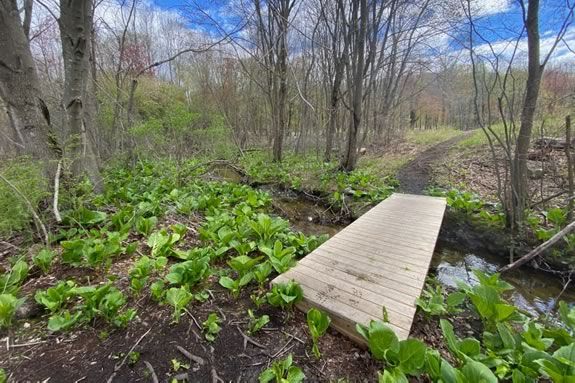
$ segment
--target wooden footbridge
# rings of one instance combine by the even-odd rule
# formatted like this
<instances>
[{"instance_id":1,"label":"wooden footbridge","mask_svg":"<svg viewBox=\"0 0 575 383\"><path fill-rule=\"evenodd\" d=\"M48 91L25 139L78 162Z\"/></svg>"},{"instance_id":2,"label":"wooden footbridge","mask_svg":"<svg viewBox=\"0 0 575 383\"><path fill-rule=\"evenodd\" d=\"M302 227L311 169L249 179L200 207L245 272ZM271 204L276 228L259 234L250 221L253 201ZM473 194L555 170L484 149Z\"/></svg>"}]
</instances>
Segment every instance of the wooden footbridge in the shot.
<instances>
[{"instance_id":1,"label":"wooden footbridge","mask_svg":"<svg viewBox=\"0 0 575 383\"><path fill-rule=\"evenodd\" d=\"M394 329L401 340L408 337L416 309L415 300L419 297L424 284L444 214L446 202L441 198L396 193L376 206L298 262L296 266L274 279L271 283L277 283L295 280L303 287L304 299L297 307L304 311L315 307L327 312L331 318L333 327L356 342L365 343L355 329L355 323L368 324L370 320L382 320L384 306L388 315L390 327Z\"/></svg>"}]
</instances>

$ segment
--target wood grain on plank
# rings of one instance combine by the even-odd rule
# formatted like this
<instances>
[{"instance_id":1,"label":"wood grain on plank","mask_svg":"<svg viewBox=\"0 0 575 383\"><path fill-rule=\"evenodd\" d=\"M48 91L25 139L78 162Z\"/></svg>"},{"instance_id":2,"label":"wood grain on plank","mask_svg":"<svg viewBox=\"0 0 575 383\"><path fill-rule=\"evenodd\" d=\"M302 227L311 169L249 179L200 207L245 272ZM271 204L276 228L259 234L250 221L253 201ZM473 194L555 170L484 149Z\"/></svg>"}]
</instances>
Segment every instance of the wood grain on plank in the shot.
<instances>
[{"instance_id":1,"label":"wood grain on plank","mask_svg":"<svg viewBox=\"0 0 575 383\"><path fill-rule=\"evenodd\" d=\"M366 345L355 329L356 323L368 324L372 320L383 320L383 307L387 310L390 320L388 324L402 340L408 337L415 312L415 301L421 294L445 210L445 200L441 198L400 194L393 194L298 262L296 266L272 281L276 283L294 280L301 284L305 299L297 307L305 311L312 307L324 310L332 317L332 326L355 342Z\"/></svg>"}]
</instances>

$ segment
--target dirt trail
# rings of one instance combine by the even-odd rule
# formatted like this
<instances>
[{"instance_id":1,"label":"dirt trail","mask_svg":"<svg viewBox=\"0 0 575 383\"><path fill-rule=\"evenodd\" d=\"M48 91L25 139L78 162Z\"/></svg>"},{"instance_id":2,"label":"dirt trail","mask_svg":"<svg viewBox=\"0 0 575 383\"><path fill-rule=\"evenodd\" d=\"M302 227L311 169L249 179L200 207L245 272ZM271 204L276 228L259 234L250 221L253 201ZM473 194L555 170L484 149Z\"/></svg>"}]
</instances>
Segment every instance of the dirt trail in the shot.
<instances>
[{"instance_id":1,"label":"dirt trail","mask_svg":"<svg viewBox=\"0 0 575 383\"><path fill-rule=\"evenodd\" d=\"M467 132L435 145L418 154L416 158L408 163L399 170L397 177L400 183L399 191L403 193L416 194L423 194L431 179L432 173L432 166L434 162L445 156L449 148L467 136Z\"/></svg>"}]
</instances>

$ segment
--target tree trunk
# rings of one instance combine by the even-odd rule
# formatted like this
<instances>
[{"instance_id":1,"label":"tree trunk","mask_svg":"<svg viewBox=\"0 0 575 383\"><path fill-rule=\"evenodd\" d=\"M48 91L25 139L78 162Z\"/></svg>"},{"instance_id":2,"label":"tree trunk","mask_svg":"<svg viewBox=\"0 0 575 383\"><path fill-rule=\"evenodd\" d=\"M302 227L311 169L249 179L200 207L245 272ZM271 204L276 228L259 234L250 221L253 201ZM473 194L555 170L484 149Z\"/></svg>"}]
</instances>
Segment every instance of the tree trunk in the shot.
<instances>
[{"instance_id":1,"label":"tree trunk","mask_svg":"<svg viewBox=\"0 0 575 383\"><path fill-rule=\"evenodd\" d=\"M538 17L539 9L539 0L530 0L528 4L526 27L528 38L528 76L526 86L526 91L521 114L521 124L518 135L514 154L512 178L513 188L513 207L515 212L512 227L515 230L519 230L523 223L526 209L528 205L528 180L527 157L528 153L538 98L543 68L540 63L540 42Z\"/></svg>"},{"instance_id":2,"label":"tree trunk","mask_svg":"<svg viewBox=\"0 0 575 383\"><path fill-rule=\"evenodd\" d=\"M16 0L2 0L0 4L0 97L5 102L14 140L13 145L17 148L17 153L30 155L34 159L45 161L45 176L51 176L53 164L48 161L54 157L55 151L50 149L50 143L56 144L50 130L50 115L42 96L36 69L27 38L20 19Z\"/></svg>"},{"instance_id":3,"label":"tree trunk","mask_svg":"<svg viewBox=\"0 0 575 383\"><path fill-rule=\"evenodd\" d=\"M91 138L96 136L94 121L89 112L90 97L94 97L88 92L87 84L90 80L90 65L89 60L92 23L92 0L80 1L72 1L60 0L60 17L59 24L61 37L65 76L63 103L66 115L66 123L64 129L64 136L67 140L67 155L72 161L72 171L75 176L87 175L92 183L96 192L101 192L103 185L98 164L98 160L93 149L93 143Z\"/></svg>"},{"instance_id":4,"label":"tree trunk","mask_svg":"<svg viewBox=\"0 0 575 383\"><path fill-rule=\"evenodd\" d=\"M286 128L287 85L287 61L288 57L287 50L287 37L288 29L289 7L290 7L289 0L280 2L282 7L279 17L279 43L277 59L277 73L279 85L277 96L277 122L273 145L273 160L280 163L282 159L283 139L285 134Z\"/></svg>"},{"instance_id":5,"label":"tree trunk","mask_svg":"<svg viewBox=\"0 0 575 383\"><path fill-rule=\"evenodd\" d=\"M353 30L351 31L354 41L352 53L352 64L347 66L351 76L348 75L351 81L351 119L348 131L347 143L347 147L341 164L341 168L346 171L351 171L355 169L357 160L357 137L360 127L362 114L363 92L363 78L365 67L365 43L367 27L368 8L366 0L360 0L358 4L354 4L354 9L351 22Z\"/></svg>"}]
</instances>

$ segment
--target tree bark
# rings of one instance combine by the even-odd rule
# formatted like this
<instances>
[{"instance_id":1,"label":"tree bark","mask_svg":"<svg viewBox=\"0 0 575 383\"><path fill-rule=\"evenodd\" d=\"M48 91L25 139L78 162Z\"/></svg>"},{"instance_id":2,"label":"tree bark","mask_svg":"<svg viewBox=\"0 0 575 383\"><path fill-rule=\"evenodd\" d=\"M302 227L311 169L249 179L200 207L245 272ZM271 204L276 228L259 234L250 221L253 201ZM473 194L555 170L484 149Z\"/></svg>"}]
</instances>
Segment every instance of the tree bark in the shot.
<instances>
[{"instance_id":1,"label":"tree bark","mask_svg":"<svg viewBox=\"0 0 575 383\"><path fill-rule=\"evenodd\" d=\"M12 132L13 142L18 154L30 155L33 159L45 161L45 175L50 178L53 165L48 160L54 158L55 151L50 149L50 143L56 144L50 130L50 115L42 96L36 69L25 32L19 16L16 0L0 0L0 96L6 105Z\"/></svg>"},{"instance_id":2,"label":"tree bark","mask_svg":"<svg viewBox=\"0 0 575 383\"><path fill-rule=\"evenodd\" d=\"M528 76L526 84L526 91L521 114L521 123L517 139L513 161L513 170L512 174L513 194L512 200L515 213L515 219L512 226L514 230L520 229L523 223L525 215L525 211L528 205L528 179L527 158L534 121L543 69L540 60L539 10L539 0L530 0L528 4L527 15L525 22L528 39Z\"/></svg>"},{"instance_id":3,"label":"tree bark","mask_svg":"<svg viewBox=\"0 0 575 383\"><path fill-rule=\"evenodd\" d=\"M94 120L89 112L90 98L94 96L89 94L87 85L90 80L90 46L93 15L92 0L80 1L74 1L60 0L60 16L59 23L65 74L63 103L66 115L66 123L64 129L64 135L68 142L66 155L72 160L72 171L75 176L87 175L92 183L96 192L101 192L103 185L97 158L94 152L92 138L96 136Z\"/></svg>"},{"instance_id":4,"label":"tree bark","mask_svg":"<svg viewBox=\"0 0 575 383\"><path fill-rule=\"evenodd\" d=\"M346 150L341 164L341 168L346 171L351 171L355 169L357 160L357 137L360 127L362 115L364 73L366 64L365 55L368 9L366 0L353 0L353 6L350 33L354 41L353 46L351 62L348 66L348 79L351 89L351 118L348 133Z\"/></svg>"}]
</instances>

